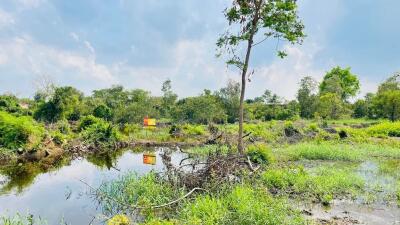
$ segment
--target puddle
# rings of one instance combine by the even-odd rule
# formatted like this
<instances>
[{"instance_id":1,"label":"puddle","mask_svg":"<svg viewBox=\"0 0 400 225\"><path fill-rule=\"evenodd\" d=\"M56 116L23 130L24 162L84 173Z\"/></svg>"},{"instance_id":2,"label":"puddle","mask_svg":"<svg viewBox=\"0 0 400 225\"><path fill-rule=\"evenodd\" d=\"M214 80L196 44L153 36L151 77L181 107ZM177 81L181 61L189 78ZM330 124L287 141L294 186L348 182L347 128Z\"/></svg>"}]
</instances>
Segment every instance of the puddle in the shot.
<instances>
[{"instance_id":1,"label":"puddle","mask_svg":"<svg viewBox=\"0 0 400 225\"><path fill-rule=\"evenodd\" d=\"M84 159L77 159L70 162L62 163L58 168L51 171L43 171L43 168L27 167L18 168L10 171L6 171L6 176L0 176L0 215L13 215L17 213L25 214L29 213L44 219L50 224L59 224L62 220L69 224L89 224L100 212L92 198L86 193L89 191L87 186L79 180L82 180L94 187L98 186L104 181L112 180L125 173L133 170L139 174L145 174L152 170L159 171L165 169L160 156L161 148L153 149L156 160L144 165L143 154L130 150L124 151L117 154L103 156L91 157ZM184 154L176 152L172 154L172 162L177 164L184 158ZM96 221L92 224L101 224L101 221Z\"/></svg>"}]
</instances>

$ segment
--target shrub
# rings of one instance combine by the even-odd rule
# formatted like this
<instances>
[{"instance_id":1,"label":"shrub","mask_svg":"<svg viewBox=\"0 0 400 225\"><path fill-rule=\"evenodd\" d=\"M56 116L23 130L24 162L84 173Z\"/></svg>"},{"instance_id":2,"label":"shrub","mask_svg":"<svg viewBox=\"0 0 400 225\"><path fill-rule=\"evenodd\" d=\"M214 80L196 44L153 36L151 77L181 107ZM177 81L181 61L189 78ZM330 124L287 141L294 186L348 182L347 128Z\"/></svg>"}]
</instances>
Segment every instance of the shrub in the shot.
<instances>
[{"instance_id":1,"label":"shrub","mask_svg":"<svg viewBox=\"0 0 400 225\"><path fill-rule=\"evenodd\" d=\"M44 128L33 120L34 119L28 116L17 117L5 112L0 111L0 146L11 149L24 148L33 148L37 146L42 140L44 136Z\"/></svg>"},{"instance_id":2,"label":"shrub","mask_svg":"<svg viewBox=\"0 0 400 225\"><path fill-rule=\"evenodd\" d=\"M64 145L66 143L67 137L67 136L62 133L58 131L54 132L53 132L51 136L52 136L52 139L54 143L60 146Z\"/></svg>"},{"instance_id":3,"label":"shrub","mask_svg":"<svg viewBox=\"0 0 400 225\"><path fill-rule=\"evenodd\" d=\"M87 127L86 128L81 134L82 138L89 143L92 144L96 145L98 147L106 147L111 146L116 142L120 140L120 135L117 129L116 129L109 123L101 120Z\"/></svg>"},{"instance_id":4,"label":"shrub","mask_svg":"<svg viewBox=\"0 0 400 225\"><path fill-rule=\"evenodd\" d=\"M252 162L259 163L259 164L264 163L269 164L273 162L274 160L271 149L269 148L264 144L254 144L256 145L251 145L247 147L246 152L247 156L249 156L249 157Z\"/></svg>"},{"instance_id":5,"label":"shrub","mask_svg":"<svg viewBox=\"0 0 400 225\"><path fill-rule=\"evenodd\" d=\"M202 135L206 133L206 131L204 127L205 126L199 125L184 124L182 128L185 134L190 135Z\"/></svg>"},{"instance_id":6,"label":"shrub","mask_svg":"<svg viewBox=\"0 0 400 225\"><path fill-rule=\"evenodd\" d=\"M93 115L98 118L101 118L105 120L110 121L112 119L113 115L112 111L108 106L104 105L98 105L93 111Z\"/></svg>"},{"instance_id":7,"label":"shrub","mask_svg":"<svg viewBox=\"0 0 400 225\"><path fill-rule=\"evenodd\" d=\"M367 133L371 135L371 136L380 137L389 136L396 137L400 137L400 122L382 122L382 123L375 125L372 126L366 129Z\"/></svg>"},{"instance_id":8,"label":"shrub","mask_svg":"<svg viewBox=\"0 0 400 225\"><path fill-rule=\"evenodd\" d=\"M319 130L318 124L314 123L311 123L308 128L308 130L315 132L318 132Z\"/></svg>"},{"instance_id":9,"label":"shrub","mask_svg":"<svg viewBox=\"0 0 400 225\"><path fill-rule=\"evenodd\" d=\"M58 130L61 134L67 135L70 134L71 130L69 122L66 120L62 120L58 121L56 125Z\"/></svg>"},{"instance_id":10,"label":"shrub","mask_svg":"<svg viewBox=\"0 0 400 225\"><path fill-rule=\"evenodd\" d=\"M134 134L141 132L142 128L143 127L137 124L124 124L121 130L123 134L127 135Z\"/></svg>"},{"instance_id":11,"label":"shrub","mask_svg":"<svg viewBox=\"0 0 400 225\"><path fill-rule=\"evenodd\" d=\"M107 221L107 225L130 225L130 220L127 216L120 214L114 216L109 220Z\"/></svg>"},{"instance_id":12,"label":"shrub","mask_svg":"<svg viewBox=\"0 0 400 225\"><path fill-rule=\"evenodd\" d=\"M89 116L86 116L82 118L81 119L78 126L78 130L81 131L86 129L92 125L98 123L102 121L103 120L92 115L87 115Z\"/></svg>"}]
</instances>

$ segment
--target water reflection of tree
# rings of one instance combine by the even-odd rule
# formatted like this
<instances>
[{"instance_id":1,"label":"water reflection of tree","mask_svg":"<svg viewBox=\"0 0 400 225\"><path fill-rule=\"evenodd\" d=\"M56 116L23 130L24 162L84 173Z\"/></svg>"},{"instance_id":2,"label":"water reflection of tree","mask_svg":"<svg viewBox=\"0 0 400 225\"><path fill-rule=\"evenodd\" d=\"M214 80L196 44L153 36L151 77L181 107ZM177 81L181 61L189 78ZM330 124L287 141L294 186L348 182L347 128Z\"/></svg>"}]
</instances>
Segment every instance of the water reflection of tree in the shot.
<instances>
[{"instance_id":1,"label":"water reflection of tree","mask_svg":"<svg viewBox=\"0 0 400 225\"><path fill-rule=\"evenodd\" d=\"M132 149L122 149L114 151L106 151L98 153L92 154L86 157L87 161L98 167L102 169L107 169L116 168L116 165L119 158L120 158L128 151L135 153L145 152L150 150L150 148L140 147L136 147ZM154 148L151 148L152 151L154 151Z\"/></svg>"},{"instance_id":2,"label":"water reflection of tree","mask_svg":"<svg viewBox=\"0 0 400 225\"><path fill-rule=\"evenodd\" d=\"M123 151L108 151L100 153L94 154L93 154L87 157L86 160L96 166L102 169L107 168L105 169L109 169L114 168L117 161L122 155L123 153Z\"/></svg>"},{"instance_id":3,"label":"water reflection of tree","mask_svg":"<svg viewBox=\"0 0 400 225\"><path fill-rule=\"evenodd\" d=\"M14 190L18 193L18 194L22 192L31 185L33 184L36 178L40 174L58 170L62 167L70 163L70 157L66 157L52 162L51 164L43 162L34 162L16 163L0 167L0 174L6 177L7 179L6 183L0 187L0 194L5 194L9 193Z\"/></svg>"}]
</instances>

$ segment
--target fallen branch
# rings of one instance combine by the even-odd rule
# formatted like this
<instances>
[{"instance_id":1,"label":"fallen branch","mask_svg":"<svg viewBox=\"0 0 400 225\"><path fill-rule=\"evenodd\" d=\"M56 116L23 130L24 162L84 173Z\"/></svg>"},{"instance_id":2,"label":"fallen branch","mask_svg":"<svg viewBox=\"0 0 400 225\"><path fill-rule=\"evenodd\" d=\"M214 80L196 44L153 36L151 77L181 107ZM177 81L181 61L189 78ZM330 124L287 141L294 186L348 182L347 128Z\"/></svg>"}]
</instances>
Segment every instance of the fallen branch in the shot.
<instances>
[{"instance_id":1,"label":"fallen branch","mask_svg":"<svg viewBox=\"0 0 400 225\"><path fill-rule=\"evenodd\" d=\"M249 166L249 168L253 171L251 172L255 172L261 167L254 168L252 164L249 156L247 156L247 163Z\"/></svg>"}]
</instances>

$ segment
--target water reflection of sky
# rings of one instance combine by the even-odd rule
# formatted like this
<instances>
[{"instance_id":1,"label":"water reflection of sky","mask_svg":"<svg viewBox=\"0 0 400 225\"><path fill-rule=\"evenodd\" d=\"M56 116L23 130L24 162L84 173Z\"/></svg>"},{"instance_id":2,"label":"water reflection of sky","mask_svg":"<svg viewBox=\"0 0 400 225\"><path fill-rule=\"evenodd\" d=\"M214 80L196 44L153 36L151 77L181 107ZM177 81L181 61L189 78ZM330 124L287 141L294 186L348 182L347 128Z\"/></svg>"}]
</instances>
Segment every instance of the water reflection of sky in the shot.
<instances>
[{"instance_id":1,"label":"water reflection of sky","mask_svg":"<svg viewBox=\"0 0 400 225\"><path fill-rule=\"evenodd\" d=\"M94 187L98 186L104 181L114 179L123 174L130 171L134 171L140 174L144 174L154 170L163 170L163 165L158 152L156 165L147 165L143 164L143 154L127 151L120 156L114 164L114 168L109 169L96 166L85 159L72 161L69 165L63 167L56 171L45 173L38 175L32 185L26 188L20 194L15 191L0 196L0 214L30 213L36 216L40 216L48 221L49 224L58 224L63 218L69 224L89 224L93 217L100 213L96 209L96 203L87 195L88 187L79 180L82 180ZM173 162L178 163L183 156L176 152L172 157Z\"/></svg>"}]
</instances>

